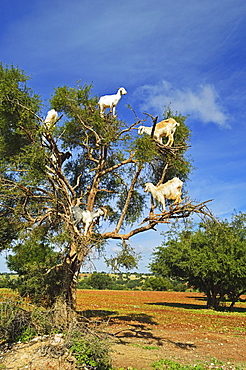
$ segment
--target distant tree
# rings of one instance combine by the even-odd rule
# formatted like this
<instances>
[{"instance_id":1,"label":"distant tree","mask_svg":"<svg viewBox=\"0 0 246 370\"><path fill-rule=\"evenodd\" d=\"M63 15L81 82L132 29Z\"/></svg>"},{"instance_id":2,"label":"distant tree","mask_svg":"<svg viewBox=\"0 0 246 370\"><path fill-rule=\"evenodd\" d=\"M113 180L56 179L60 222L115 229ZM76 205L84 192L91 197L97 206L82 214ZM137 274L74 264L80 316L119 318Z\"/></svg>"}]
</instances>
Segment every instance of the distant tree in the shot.
<instances>
[{"instance_id":1,"label":"distant tree","mask_svg":"<svg viewBox=\"0 0 246 370\"><path fill-rule=\"evenodd\" d=\"M231 222L225 221L217 222L212 220L199 224L197 228L188 227L181 231L175 229L161 246L157 247L153 255L153 261L150 265L151 271L163 277L180 277L187 280L189 285L205 293L207 300L207 307L210 308L218 309L220 304L227 296L231 301L231 309L242 294L246 293L246 230L245 226L246 218L246 214L240 214L234 215Z\"/></svg>"},{"instance_id":2,"label":"distant tree","mask_svg":"<svg viewBox=\"0 0 246 370\"><path fill-rule=\"evenodd\" d=\"M158 224L168 222L172 219L187 217L194 212L204 212L205 202L195 206L189 201L173 207L165 213L154 213L154 204L142 189L145 182L162 183L177 175L183 182L187 179L192 166L189 159L185 157L190 131L185 123L186 117L174 114L169 110L163 115L175 118L180 124L175 134L175 147L166 147L156 142L149 135L137 136L135 129L144 120L138 118L131 107L132 120L130 124L115 118L110 113L101 118L97 105L98 97L91 96L91 86L57 87L50 101L51 108L59 112L59 118L55 124L47 125L45 121L47 110L42 114L41 99L27 85L28 78L23 71L13 67L4 67L0 64L0 215L1 219L0 234L0 249L11 249L12 253L8 261L9 267L20 274L22 282L22 295L27 288L29 296L33 298L41 294L49 306L59 296L63 297L71 308L76 309L76 289L80 268L92 254L105 248L107 240L119 240L122 245L122 252L110 259L109 264L129 268L135 268L137 257L129 243L131 237L155 228ZM91 212L102 206L108 211L108 221L102 225L94 222L90 225L87 235L83 231L83 224L76 224L72 216L72 208L80 205L83 209ZM71 152L72 156L63 163L62 156ZM146 206L150 209L147 216Z\"/></svg>"},{"instance_id":3,"label":"distant tree","mask_svg":"<svg viewBox=\"0 0 246 370\"><path fill-rule=\"evenodd\" d=\"M106 289L110 289L113 283L113 280L110 275L105 273L93 272L86 280L86 284L88 285L94 289L102 290Z\"/></svg>"},{"instance_id":4,"label":"distant tree","mask_svg":"<svg viewBox=\"0 0 246 370\"><path fill-rule=\"evenodd\" d=\"M143 287L142 285L143 290L161 291L165 291L172 290L173 286L171 282L171 281L164 277L160 277L150 277L144 282Z\"/></svg>"}]
</instances>

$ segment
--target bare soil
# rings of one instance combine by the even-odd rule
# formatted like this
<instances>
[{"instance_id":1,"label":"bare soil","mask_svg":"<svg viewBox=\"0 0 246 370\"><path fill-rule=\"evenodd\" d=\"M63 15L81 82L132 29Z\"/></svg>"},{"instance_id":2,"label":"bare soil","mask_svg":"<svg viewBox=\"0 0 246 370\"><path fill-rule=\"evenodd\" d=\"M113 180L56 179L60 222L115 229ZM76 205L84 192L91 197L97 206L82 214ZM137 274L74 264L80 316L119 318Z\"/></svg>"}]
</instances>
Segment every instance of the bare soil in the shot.
<instances>
[{"instance_id":1,"label":"bare soil","mask_svg":"<svg viewBox=\"0 0 246 370\"><path fill-rule=\"evenodd\" d=\"M175 328L176 329L165 329L160 325L155 328L149 328L136 322L127 323L123 323L108 327L106 331L110 336L112 343L112 366L117 369L120 368L152 369L152 364L162 359L170 359L185 364L195 364L201 362L207 365L208 369L214 369L218 368L218 361L223 361L223 369L246 369L246 342L245 338L223 334L209 333L198 333L193 331ZM0 369L13 370L27 369L32 370L76 370L76 359L68 353L61 344L52 345L52 339L41 339L32 341L26 344L22 343L17 344L11 348L2 346L0 354Z\"/></svg>"},{"instance_id":2,"label":"bare soil","mask_svg":"<svg viewBox=\"0 0 246 370\"><path fill-rule=\"evenodd\" d=\"M113 360L113 366L116 368L125 367L133 367L137 369L152 369L152 364L162 359L169 359L184 364L195 364L201 362L207 365L210 369L218 367L219 361L223 362L223 369L240 369L246 369L246 338L241 336L230 335L218 333L206 333L191 331L187 324L187 328L182 327L182 331L177 328L165 328L160 324L155 328L142 325L138 323L131 323L131 325L122 324L120 328L115 326L110 328L110 332L114 333L115 339L112 356Z\"/></svg>"},{"instance_id":3,"label":"bare soil","mask_svg":"<svg viewBox=\"0 0 246 370\"><path fill-rule=\"evenodd\" d=\"M108 337L111 344L111 350L112 366L116 369L153 369L152 364L162 359L169 359L184 364L191 364L204 363L209 369L240 370L246 369L246 315L245 304L238 306L237 312L230 314L207 313L204 307L204 300L200 294L163 292L81 291L78 296L86 310L82 312L92 329L96 328L103 338ZM58 337L40 338L25 344L20 343L10 348L5 345L0 346L0 369L11 370L25 369L32 370L76 370L76 361L67 350L62 339Z\"/></svg>"}]
</instances>

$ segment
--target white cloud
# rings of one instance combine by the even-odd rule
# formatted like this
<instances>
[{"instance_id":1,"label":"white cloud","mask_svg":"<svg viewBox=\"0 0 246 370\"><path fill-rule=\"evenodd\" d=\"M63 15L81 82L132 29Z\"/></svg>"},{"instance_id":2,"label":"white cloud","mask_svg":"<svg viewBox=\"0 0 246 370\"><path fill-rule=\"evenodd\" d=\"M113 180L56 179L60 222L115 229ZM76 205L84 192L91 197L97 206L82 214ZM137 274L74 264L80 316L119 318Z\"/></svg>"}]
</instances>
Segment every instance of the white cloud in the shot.
<instances>
[{"instance_id":1,"label":"white cloud","mask_svg":"<svg viewBox=\"0 0 246 370\"><path fill-rule=\"evenodd\" d=\"M192 118L196 118L205 123L212 122L222 127L229 127L227 122L228 118L225 112L225 109L221 103L217 92L216 91L214 86L210 84L204 84L199 86L193 91L189 88L177 88L167 81L164 80L156 85L145 85L138 88L135 93L135 97L141 101L140 106L141 110L153 111L159 115L163 113L164 107L169 105L171 103L172 110L179 112L185 115L190 114Z\"/></svg>"}]
</instances>

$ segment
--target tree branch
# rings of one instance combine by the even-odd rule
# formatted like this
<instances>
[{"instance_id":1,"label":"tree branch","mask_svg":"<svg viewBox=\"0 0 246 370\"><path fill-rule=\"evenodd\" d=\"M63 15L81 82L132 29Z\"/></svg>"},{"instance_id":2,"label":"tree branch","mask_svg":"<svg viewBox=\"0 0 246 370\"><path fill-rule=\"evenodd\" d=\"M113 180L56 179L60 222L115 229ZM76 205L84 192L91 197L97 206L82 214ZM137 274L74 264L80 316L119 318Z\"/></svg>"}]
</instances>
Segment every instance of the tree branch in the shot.
<instances>
[{"instance_id":1,"label":"tree branch","mask_svg":"<svg viewBox=\"0 0 246 370\"><path fill-rule=\"evenodd\" d=\"M101 176L102 176L117 169L122 166L129 163L135 163L138 161L134 160L133 159L133 158L135 154L133 153L131 153L129 158L109 168L108 168L101 172Z\"/></svg>"},{"instance_id":2,"label":"tree branch","mask_svg":"<svg viewBox=\"0 0 246 370\"><path fill-rule=\"evenodd\" d=\"M189 217L192 213L196 213L199 215L204 215L209 217L213 217L209 210L202 210L204 208L206 209L206 204L212 200L208 200L208 201L201 203L197 205L193 205L192 203L186 204L182 206L177 206L169 211L159 215L154 215L154 213L152 217L145 218L140 225L149 221L148 225L136 228L127 233L123 234L119 234L119 233L114 231L112 232L108 232L101 234L102 238L107 239L111 238L114 239L128 240L131 237L142 232L152 229L159 223L170 223L170 219L184 218Z\"/></svg>"},{"instance_id":3,"label":"tree branch","mask_svg":"<svg viewBox=\"0 0 246 370\"><path fill-rule=\"evenodd\" d=\"M114 231L116 234L120 230L130 203L131 198L134 188L134 187L136 183L140 173L143 167L139 166L132 181L130 188L128 192L124 207L123 208L122 212L116 227Z\"/></svg>"}]
</instances>

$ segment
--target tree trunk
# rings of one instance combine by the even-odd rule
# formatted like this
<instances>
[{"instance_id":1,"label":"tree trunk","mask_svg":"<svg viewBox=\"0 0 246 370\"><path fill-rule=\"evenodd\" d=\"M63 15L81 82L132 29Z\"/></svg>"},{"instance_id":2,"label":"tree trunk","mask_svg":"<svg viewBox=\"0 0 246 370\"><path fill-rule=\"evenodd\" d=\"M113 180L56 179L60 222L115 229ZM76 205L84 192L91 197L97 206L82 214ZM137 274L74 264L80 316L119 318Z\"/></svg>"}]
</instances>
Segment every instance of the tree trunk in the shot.
<instances>
[{"instance_id":1,"label":"tree trunk","mask_svg":"<svg viewBox=\"0 0 246 370\"><path fill-rule=\"evenodd\" d=\"M81 266L83 261L79 260L77 254L75 254L75 255L71 257L67 257L64 265L64 269L63 286L63 294L64 294L67 305L74 311L76 310L76 301L77 303L76 296L78 278Z\"/></svg>"},{"instance_id":2,"label":"tree trunk","mask_svg":"<svg viewBox=\"0 0 246 370\"><path fill-rule=\"evenodd\" d=\"M89 249L87 243L83 243L80 247L76 242L70 245L70 250L67 255L62 266L62 281L60 295L64 298L67 305L71 310L76 311L76 297L77 285L80 269L85 257L87 254Z\"/></svg>"},{"instance_id":3,"label":"tree trunk","mask_svg":"<svg viewBox=\"0 0 246 370\"><path fill-rule=\"evenodd\" d=\"M207 291L206 295L207 297L207 306L206 304L207 309L213 309L217 310L219 306L220 300L217 296L217 294L210 291Z\"/></svg>"}]
</instances>

